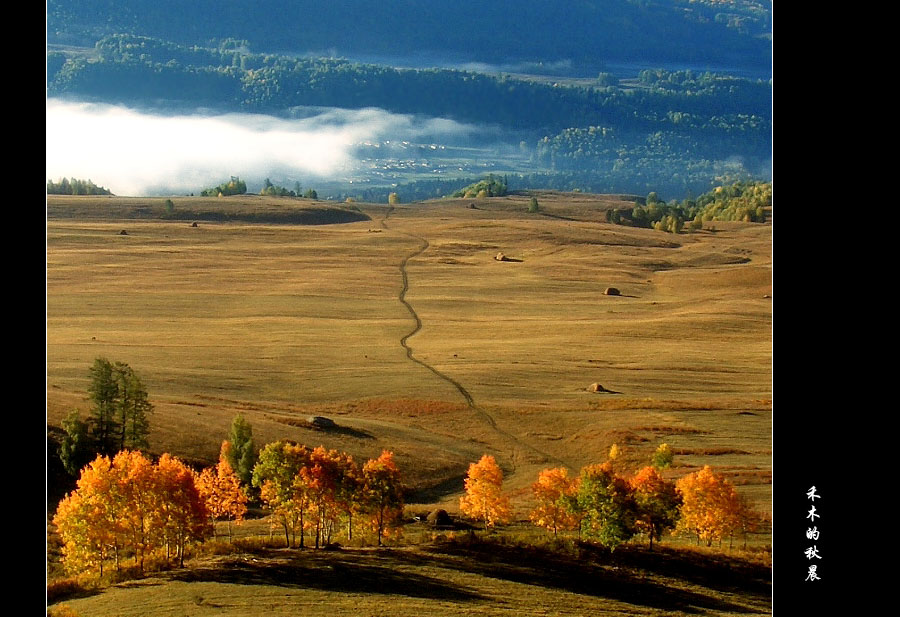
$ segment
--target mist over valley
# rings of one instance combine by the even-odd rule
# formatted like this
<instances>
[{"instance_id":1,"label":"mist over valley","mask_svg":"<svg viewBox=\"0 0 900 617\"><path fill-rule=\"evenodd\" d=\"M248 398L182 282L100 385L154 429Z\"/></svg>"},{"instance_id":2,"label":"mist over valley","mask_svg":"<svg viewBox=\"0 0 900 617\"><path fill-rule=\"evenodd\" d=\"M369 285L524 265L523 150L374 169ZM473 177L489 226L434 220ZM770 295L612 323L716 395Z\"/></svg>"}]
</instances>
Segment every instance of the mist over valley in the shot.
<instances>
[{"instance_id":1,"label":"mist over valley","mask_svg":"<svg viewBox=\"0 0 900 617\"><path fill-rule=\"evenodd\" d=\"M235 174L246 180L250 192L258 192L267 177L276 184L293 187L295 183L316 189L324 199L333 191L348 192L359 186L392 186L413 180L465 178L495 171L522 171L529 166L528 157L512 145L501 140L498 131L450 120L391 113L381 109L295 108L280 116L240 113L215 113L205 110L167 114L119 105L78 102L53 98L47 102L47 173L49 178L73 177L91 178L123 196L194 194Z\"/></svg>"}]
</instances>

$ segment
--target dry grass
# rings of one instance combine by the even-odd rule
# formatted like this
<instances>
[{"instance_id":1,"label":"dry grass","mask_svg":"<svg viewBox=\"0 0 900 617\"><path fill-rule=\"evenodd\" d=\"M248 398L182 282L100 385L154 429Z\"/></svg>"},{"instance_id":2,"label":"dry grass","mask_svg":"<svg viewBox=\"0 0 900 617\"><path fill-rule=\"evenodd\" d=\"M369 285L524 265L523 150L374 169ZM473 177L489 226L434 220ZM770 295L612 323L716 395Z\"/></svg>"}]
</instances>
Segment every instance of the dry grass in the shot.
<instances>
[{"instance_id":1,"label":"dry grass","mask_svg":"<svg viewBox=\"0 0 900 617\"><path fill-rule=\"evenodd\" d=\"M659 443L666 441L678 452L675 469L688 470L704 464L731 468L748 481L740 487L766 510L771 500L770 478L753 476L771 469L771 225L720 224L714 232L674 235L605 224L605 209L622 203L612 197L539 194L542 216L527 215L528 196L478 200L452 200L394 207L356 204L372 220L328 226L169 222L125 218L136 208L157 206L112 198L78 201L50 197L47 231L47 422L55 427L73 406L87 411L88 368L98 355L129 363L143 379L157 408L152 420L151 449L172 452L199 463L212 462L236 412L246 414L259 444L281 438L346 450L361 459L392 449L421 500L455 509L463 473L483 452L495 455L505 469L509 489L522 495L541 468L563 464L573 469L604 460L611 444L628 434L623 463L634 468L646 463ZM399 340L415 328L415 319L400 301L402 262L424 242L429 248L408 262L408 301L423 325L408 341L414 356L432 369L408 360ZM282 208L259 199L197 200L191 207ZM345 431L320 431L304 423L309 414L332 416ZM499 250L523 261L495 262ZM586 391L596 381L615 394ZM472 397L479 410L468 407L459 386ZM621 297L602 295L611 286L621 290Z\"/></svg>"},{"instance_id":2,"label":"dry grass","mask_svg":"<svg viewBox=\"0 0 900 617\"><path fill-rule=\"evenodd\" d=\"M238 616L264 613L268 615L395 615L398 610L414 615L559 615L650 616L702 614L714 616L771 614L770 557L767 551L714 551L698 548L656 547L652 553L641 547L621 547L614 554L570 541L534 542L463 535L439 534L432 543L386 549L355 548L335 551L287 550L256 544L236 551L195 558L187 569L159 573L110 587L93 595L65 600L65 605L83 615L155 616L176 614Z\"/></svg>"}]
</instances>

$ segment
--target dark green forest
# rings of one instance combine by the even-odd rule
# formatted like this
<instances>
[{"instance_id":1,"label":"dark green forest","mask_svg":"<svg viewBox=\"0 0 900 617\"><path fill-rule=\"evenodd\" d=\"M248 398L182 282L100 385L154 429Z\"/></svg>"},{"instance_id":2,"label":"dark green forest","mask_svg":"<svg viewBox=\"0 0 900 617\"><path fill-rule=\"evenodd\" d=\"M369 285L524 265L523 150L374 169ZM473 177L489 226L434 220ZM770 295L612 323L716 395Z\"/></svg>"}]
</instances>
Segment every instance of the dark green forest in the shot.
<instances>
[{"instance_id":1,"label":"dark green forest","mask_svg":"<svg viewBox=\"0 0 900 617\"><path fill-rule=\"evenodd\" d=\"M596 75L604 63L627 62L640 57L655 66L677 63L768 70L771 63L772 0L568 0L560 4L538 0L458 0L452 3L411 0L332 0L326 3L313 0L141 0L47 0L48 43L86 46L113 32L144 35L188 45L209 45L210 41L231 38L246 40L252 48L267 53L432 58L457 62L507 63L511 62L540 64L543 71L555 65Z\"/></svg>"},{"instance_id":2,"label":"dark green forest","mask_svg":"<svg viewBox=\"0 0 900 617\"><path fill-rule=\"evenodd\" d=\"M769 82L685 71L673 73L678 78L670 81L667 71L654 71L660 78L642 88L557 86L510 77L447 69L401 69L331 58L301 58L248 52L238 41L224 41L218 48L188 47L157 39L122 34L105 37L95 44L96 60L79 57L66 58L63 52L48 53L48 84L50 96L79 95L108 101L129 102L157 100L215 106L223 109L277 114L297 105L353 108L376 107L397 113L423 114L522 129L558 131L571 127L574 118L583 126L606 124L636 130L694 128L724 132L766 131L770 117L771 89Z\"/></svg>"}]
</instances>

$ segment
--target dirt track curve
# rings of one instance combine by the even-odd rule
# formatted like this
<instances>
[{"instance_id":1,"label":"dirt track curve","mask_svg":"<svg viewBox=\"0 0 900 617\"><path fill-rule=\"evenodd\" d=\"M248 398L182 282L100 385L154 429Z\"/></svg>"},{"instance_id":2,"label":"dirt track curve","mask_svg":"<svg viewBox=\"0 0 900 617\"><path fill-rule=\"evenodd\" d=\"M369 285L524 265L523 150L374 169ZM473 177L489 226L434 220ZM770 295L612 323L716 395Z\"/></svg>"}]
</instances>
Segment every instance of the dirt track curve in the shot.
<instances>
[{"instance_id":1,"label":"dirt track curve","mask_svg":"<svg viewBox=\"0 0 900 617\"><path fill-rule=\"evenodd\" d=\"M380 222L381 228L411 238L419 242L419 247L411 253L404 257L399 266L403 284L397 298L407 309L415 322L415 327L400 339L401 346L405 349L407 357L412 361L433 373L434 375L455 387L471 409L493 429L522 448L529 450L543 459L555 461L560 464L570 466L562 460L521 441L515 436L500 428L493 417L478 405L472 396L462 384L425 362L415 357L412 349L406 341L422 329L422 321L412 305L406 299L406 295L409 289L409 283L407 269L408 262L424 253L430 245L427 239L417 235L392 229L385 223L395 208L390 207ZM511 461L515 470L515 456L511 456Z\"/></svg>"}]
</instances>

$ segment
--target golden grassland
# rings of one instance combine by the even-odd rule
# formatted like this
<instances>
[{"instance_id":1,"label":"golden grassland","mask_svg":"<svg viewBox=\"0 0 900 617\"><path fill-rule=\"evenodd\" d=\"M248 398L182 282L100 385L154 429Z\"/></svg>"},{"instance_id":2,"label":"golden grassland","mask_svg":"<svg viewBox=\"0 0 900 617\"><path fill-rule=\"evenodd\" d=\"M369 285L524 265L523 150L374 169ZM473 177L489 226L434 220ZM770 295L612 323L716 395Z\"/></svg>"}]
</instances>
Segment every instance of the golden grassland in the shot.
<instances>
[{"instance_id":1,"label":"golden grassland","mask_svg":"<svg viewBox=\"0 0 900 617\"><path fill-rule=\"evenodd\" d=\"M772 224L714 223L699 232L675 235L606 224L605 209L626 206L614 196L538 193L541 214L527 213L529 195L471 200L451 199L396 206L353 204L368 220L336 225L160 221L164 199L127 200L113 197L47 198L47 419L49 431L74 407L87 414L88 369L98 355L130 364L143 380L155 407L150 438L152 453L170 452L196 464L212 464L237 412L246 415L259 445L281 438L347 451L362 461L392 449L413 492L411 503L456 511L466 467L487 452L499 460L519 518L530 509L529 486L542 468L565 465L575 474L581 466L604 461L613 442L624 452L617 464L626 472L645 465L660 442L676 451L673 479L708 464L724 472L761 511L771 509ZM323 205L299 200L246 196L221 199L174 198L176 209L288 209ZM311 414L331 416L339 428L325 431L305 422ZM401 557L367 556L371 568L401 572L405 566L380 563ZM326 591L306 591L293 607L311 608ZM446 589L427 600L434 609L457 592ZM254 590L261 594L298 593L262 583ZM443 563L433 571L417 575L449 581ZM513 579L502 581L512 599L524 593ZM383 608L366 608L367 614L386 614L391 602L388 596ZM632 614L673 614L650 607ZM571 614L559 606L548 607L545 614ZM607 392L588 392L591 383L601 383ZM127 591L131 601L151 588ZM500 614L472 607L465 614ZM608 286L620 289L620 296L603 294ZM501 251L514 261L495 261ZM559 603L573 594L563 588Z\"/></svg>"},{"instance_id":2,"label":"golden grassland","mask_svg":"<svg viewBox=\"0 0 900 617\"><path fill-rule=\"evenodd\" d=\"M56 425L73 406L87 411L88 368L98 355L129 363L143 379L155 404L151 449L176 453L191 460L212 462L236 412L245 413L260 444L283 437L343 449L363 458L394 449L413 486L464 474L468 463L489 451L504 465L511 488L527 487L542 467L564 463L573 470L604 459L612 442L625 447L627 460L640 465L663 440L681 452L676 461L685 469L706 464L760 477L745 487L766 504L771 452L771 226L755 224L718 224L714 231L675 235L605 224L603 210L611 204L598 196L539 194L544 215L527 214L527 196L476 200L449 200L394 207L359 204L371 220L343 225L312 226L175 222L49 218L47 229L47 337L48 423ZM408 302L423 324L408 340L413 356L441 374L408 359L399 340L415 329L415 319L399 299L402 283L400 264L426 241L428 248L408 262ZM325 433L296 423L313 413L333 416L347 432ZM112 198L84 198L82 208L103 209ZM482 413L473 413L455 383L466 390ZM520 262L495 262L500 250ZM596 381L613 393L587 392ZM610 286L620 289L620 297L602 294Z\"/></svg>"}]
</instances>

